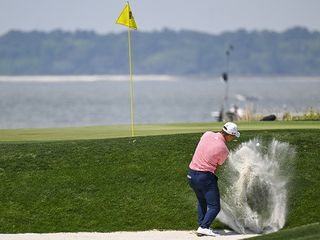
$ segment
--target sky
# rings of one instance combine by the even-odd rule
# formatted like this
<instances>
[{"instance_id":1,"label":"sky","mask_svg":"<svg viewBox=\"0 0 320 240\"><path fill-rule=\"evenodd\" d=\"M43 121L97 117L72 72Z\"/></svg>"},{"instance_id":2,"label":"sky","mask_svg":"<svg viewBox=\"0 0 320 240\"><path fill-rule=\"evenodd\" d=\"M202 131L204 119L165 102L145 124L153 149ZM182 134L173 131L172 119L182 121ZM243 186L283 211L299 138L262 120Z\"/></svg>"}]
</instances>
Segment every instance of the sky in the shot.
<instances>
[{"instance_id":1,"label":"sky","mask_svg":"<svg viewBox=\"0 0 320 240\"><path fill-rule=\"evenodd\" d=\"M270 30L280 32L295 26L307 27L307 29L320 31L320 0L160 0L156 1L148 0L130 0L130 5L139 31L152 31L167 28L174 30L191 30L216 34L228 31L243 29L250 31L255 30ZM114 23L125 5L126 0L11 0L0 0L0 35L12 30L33 31L31 30L50 31L58 29L69 31L84 30L92 30L101 34L124 31L124 27Z\"/></svg>"}]
</instances>

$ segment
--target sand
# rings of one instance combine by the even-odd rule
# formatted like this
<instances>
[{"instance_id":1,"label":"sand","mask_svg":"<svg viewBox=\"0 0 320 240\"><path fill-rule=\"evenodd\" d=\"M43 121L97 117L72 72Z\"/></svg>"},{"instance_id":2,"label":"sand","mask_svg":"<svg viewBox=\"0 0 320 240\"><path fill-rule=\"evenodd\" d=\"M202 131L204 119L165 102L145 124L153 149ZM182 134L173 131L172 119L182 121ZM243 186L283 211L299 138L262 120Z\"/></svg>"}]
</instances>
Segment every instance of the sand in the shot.
<instances>
[{"instance_id":1,"label":"sand","mask_svg":"<svg viewBox=\"0 0 320 240\"><path fill-rule=\"evenodd\" d=\"M37 234L33 233L17 234L0 234L0 240L204 240L208 239L223 240L235 240L248 238L253 237L258 235L250 234L242 235L237 233L225 230L221 230L213 231L220 234L220 236L214 237L200 237L196 236L195 231L164 231L152 230L154 231L130 232L120 232L104 233L90 232L68 233L53 233Z\"/></svg>"}]
</instances>

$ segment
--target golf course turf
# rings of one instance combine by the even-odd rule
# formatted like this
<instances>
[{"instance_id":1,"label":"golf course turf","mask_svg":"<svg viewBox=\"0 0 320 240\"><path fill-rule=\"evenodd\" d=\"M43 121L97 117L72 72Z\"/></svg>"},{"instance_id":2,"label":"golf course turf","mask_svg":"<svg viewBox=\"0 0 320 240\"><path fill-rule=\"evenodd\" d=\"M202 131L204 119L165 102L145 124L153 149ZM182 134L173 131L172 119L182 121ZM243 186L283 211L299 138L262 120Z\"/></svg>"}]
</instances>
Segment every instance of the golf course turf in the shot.
<instances>
[{"instance_id":1,"label":"golf course turf","mask_svg":"<svg viewBox=\"0 0 320 240\"><path fill-rule=\"evenodd\" d=\"M101 232L161 229L188 230L196 228L196 198L186 182L186 172L193 153L200 136L206 130L218 131L222 123L206 123L202 124L181 124L136 126L135 143L130 136L130 126L95 127L59 129L32 129L0 130L0 197L0 233L101 231ZM295 235L305 238L298 239L320 239L319 221L320 211L318 204L320 197L320 183L319 146L320 122L277 122L271 123L255 122L253 123L238 123L242 138L230 144L230 149L235 149L240 143L258 137L266 141L274 139L287 142L296 147L297 153L290 179L287 223L284 229L275 234L275 238L270 235L259 237L263 239L294 239ZM225 227L216 220L212 228ZM224 168L222 167L218 175L223 180ZM296 231L305 233L302 237ZM311 231L304 231L310 227Z\"/></svg>"}]
</instances>

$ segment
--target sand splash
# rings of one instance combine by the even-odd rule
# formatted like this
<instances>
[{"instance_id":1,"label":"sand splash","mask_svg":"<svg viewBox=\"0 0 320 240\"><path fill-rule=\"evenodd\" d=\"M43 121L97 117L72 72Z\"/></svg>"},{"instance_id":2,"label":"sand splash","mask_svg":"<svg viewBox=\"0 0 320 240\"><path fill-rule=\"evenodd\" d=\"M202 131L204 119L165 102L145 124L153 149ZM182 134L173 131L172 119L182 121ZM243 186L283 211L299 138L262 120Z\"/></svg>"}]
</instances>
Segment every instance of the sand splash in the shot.
<instances>
[{"instance_id":1,"label":"sand splash","mask_svg":"<svg viewBox=\"0 0 320 240\"><path fill-rule=\"evenodd\" d=\"M287 143L278 141L274 139L269 143L265 143L258 139L253 139L248 142L242 143L235 151L231 153L226 163L225 176L222 184L226 189L221 197L221 211L218 216L218 219L239 233L267 233L277 231L283 227L285 223L287 211L288 185L292 172L293 160L295 153L295 149Z\"/></svg>"}]
</instances>

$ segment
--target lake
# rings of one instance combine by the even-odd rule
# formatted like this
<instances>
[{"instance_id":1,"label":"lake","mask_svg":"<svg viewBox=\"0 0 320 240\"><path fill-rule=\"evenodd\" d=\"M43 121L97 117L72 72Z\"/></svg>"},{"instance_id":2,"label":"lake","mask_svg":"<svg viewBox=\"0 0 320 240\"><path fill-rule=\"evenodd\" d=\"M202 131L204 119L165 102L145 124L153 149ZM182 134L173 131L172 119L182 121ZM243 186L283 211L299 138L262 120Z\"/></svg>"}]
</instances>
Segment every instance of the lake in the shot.
<instances>
[{"instance_id":1,"label":"lake","mask_svg":"<svg viewBox=\"0 0 320 240\"><path fill-rule=\"evenodd\" d=\"M309 108L320 109L320 77L231 77L228 83L228 97L227 102L224 101L227 84L217 77L177 76L166 76L149 75L145 76L133 76L134 84L135 114L135 124L148 123L205 122L216 121L215 115L220 109L222 104L229 107L235 104L240 108L251 107L254 112L264 115L288 112L295 114L301 114ZM125 124L131 124L129 76L106 76L0 76L0 128L35 128Z\"/></svg>"}]
</instances>

